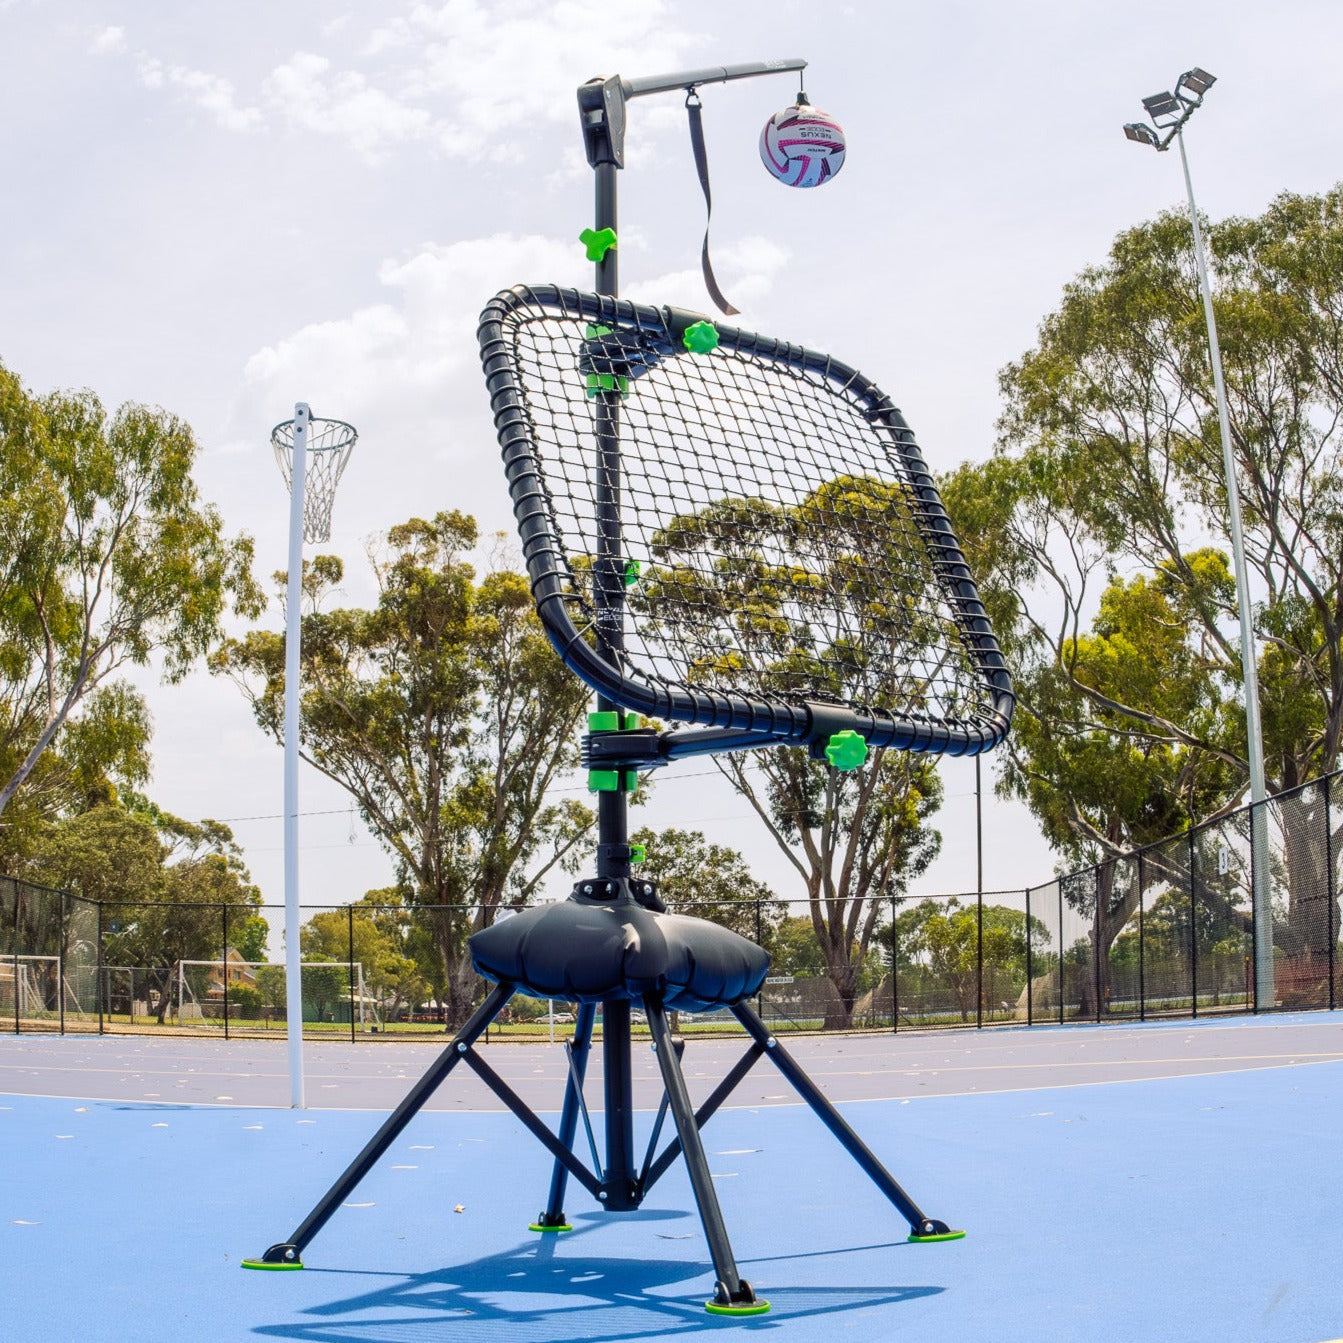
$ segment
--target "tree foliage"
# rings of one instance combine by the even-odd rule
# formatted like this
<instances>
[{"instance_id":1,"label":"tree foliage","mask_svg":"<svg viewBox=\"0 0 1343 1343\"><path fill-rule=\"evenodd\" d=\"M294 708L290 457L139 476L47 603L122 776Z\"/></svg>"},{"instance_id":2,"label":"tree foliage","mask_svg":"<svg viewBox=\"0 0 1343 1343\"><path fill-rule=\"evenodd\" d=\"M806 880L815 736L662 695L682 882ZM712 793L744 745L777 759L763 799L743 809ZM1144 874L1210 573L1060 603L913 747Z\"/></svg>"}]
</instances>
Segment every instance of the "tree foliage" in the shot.
<instances>
[{"instance_id":1,"label":"tree foliage","mask_svg":"<svg viewBox=\"0 0 1343 1343\"><path fill-rule=\"evenodd\" d=\"M306 611L302 618L301 748L305 759L346 789L392 856L415 904L422 907L439 952L451 1025L465 1018L477 990L465 943L471 932L490 924L500 907L525 905L550 870L567 859L592 822L589 810L576 800L549 800L556 779L577 764L577 730L589 693L563 666L540 628L525 579L510 571L493 572L478 581L465 556L478 541L474 520L456 511L395 525L370 555L379 595L374 608L321 610L322 601L343 576L339 559L319 556L305 571ZM232 677L247 696L259 725L280 741L284 730L284 634L257 630L223 645L211 667Z\"/></svg>"},{"instance_id":2,"label":"tree foliage","mask_svg":"<svg viewBox=\"0 0 1343 1343\"><path fill-rule=\"evenodd\" d=\"M179 680L218 639L227 610L259 614L262 599L251 575L251 542L226 538L219 513L200 499L191 475L198 449L190 427L166 412L128 403L110 416L91 392L31 396L11 373L0 366L0 814L26 793L14 816L0 823L29 837L39 821L88 802L105 779L137 784L147 777L148 716L141 698L115 677L119 669L161 660L166 680ZM0 845L12 854L26 841L11 833Z\"/></svg>"},{"instance_id":3,"label":"tree foliage","mask_svg":"<svg viewBox=\"0 0 1343 1343\"><path fill-rule=\"evenodd\" d=\"M822 483L791 508L756 499L722 499L674 519L650 540L654 563L636 597L648 629L675 648L696 651L690 678L744 685L763 693L824 703L867 704L903 711L914 708L946 669L940 628L911 590L908 539L890 525L891 514L909 507L901 486L866 477L846 476ZM899 893L934 858L941 838L926 823L942 800L934 762L886 749L875 750L864 767L844 774L800 748L773 748L715 762L761 820L796 873L808 906L811 925L836 994L827 1025L845 1028L850 1022L865 958L887 896Z\"/></svg>"},{"instance_id":4,"label":"tree foliage","mask_svg":"<svg viewBox=\"0 0 1343 1343\"><path fill-rule=\"evenodd\" d=\"M768 886L754 877L739 851L707 840L702 832L668 828L658 832L644 826L631 837L631 843L645 848L646 860L639 873L656 882L660 896L671 912L710 920L768 948L772 932L785 908Z\"/></svg>"},{"instance_id":5,"label":"tree foliage","mask_svg":"<svg viewBox=\"0 0 1343 1343\"><path fill-rule=\"evenodd\" d=\"M1021 703L1004 786L1026 798L1059 849L1073 859L1118 855L1196 817L1222 814L1238 805L1249 785L1235 588L1227 558L1229 498L1188 218L1172 212L1119 236L1106 263L1083 271L1041 326L1037 346L1002 373L1001 439L993 460L955 472L943 492L1012 654ZM1343 726L1343 187L1319 197L1282 195L1259 218L1227 220L1209 227L1214 289L1253 596L1267 772L1271 789L1288 789L1338 765ZM1102 900L1098 916L1116 932L1123 912ZM1301 903L1293 896L1288 923L1300 923Z\"/></svg>"},{"instance_id":6,"label":"tree foliage","mask_svg":"<svg viewBox=\"0 0 1343 1343\"><path fill-rule=\"evenodd\" d=\"M21 873L26 878L99 904L102 929L102 957L105 964L142 968L149 972L136 986L141 997L157 989L161 1021L170 1001L166 989L174 967L182 960L219 960L230 946L248 961L263 958L269 929L259 911L261 893L251 880L229 827L218 821L191 822L164 812L141 795L128 791L123 800L106 802L44 826ZM62 920L63 936L77 921Z\"/></svg>"}]
</instances>

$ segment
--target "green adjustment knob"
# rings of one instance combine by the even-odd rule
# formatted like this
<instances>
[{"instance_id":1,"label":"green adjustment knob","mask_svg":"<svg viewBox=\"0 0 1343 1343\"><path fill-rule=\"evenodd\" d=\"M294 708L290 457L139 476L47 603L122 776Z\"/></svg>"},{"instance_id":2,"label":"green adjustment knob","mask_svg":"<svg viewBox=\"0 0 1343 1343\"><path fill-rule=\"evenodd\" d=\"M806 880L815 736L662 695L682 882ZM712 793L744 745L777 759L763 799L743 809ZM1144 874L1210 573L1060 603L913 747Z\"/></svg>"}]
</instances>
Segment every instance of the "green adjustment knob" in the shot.
<instances>
[{"instance_id":1,"label":"green adjustment knob","mask_svg":"<svg viewBox=\"0 0 1343 1343\"><path fill-rule=\"evenodd\" d=\"M630 860L631 864L642 864L646 859L646 850L645 846L639 845L630 845Z\"/></svg>"},{"instance_id":2,"label":"green adjustment knob","mask_svg":"<svg viewBox=\"0 0 1343 1343\"><path fill-rule=\"evenodd\" d=\"M697 354L710 352L719 345L719 335L714 325L710 322L701 320L687 327L683 337L683 343L687 351Z\"/></svg>"},{"instance_id":3,"label":"green adjustment knob","mask_svg":"<svg viewBox=\"0 0 1343 1343\"><path fill-rule=\"evenodd\" d=\"M601 262L610 249L617 246L617 236L614 230L608 227L600 230L584 229L578 238L586 248L587 259L593 262Z\"/></svg>"},{"instance_id":4,"label":"green adjustment knob","mask_svg":"<svg viewBox=\"0 0 1343 1343\"><path fill-rule=\"evenodd\" d=\"M641 575L641 562L636 559L629 559L626 563L624 573L624 586L629 587L638 585Z\"/></svg>"},{"instance_id":5,"label":"green adjustment knob","mask_svg":"<svg viewBox=\"0 0 1343 1343\"><path fill-rule=\"evenodd\" d=\"M858 768L865 763L868 752L867 742L857 731L845 730L831 735L824 752L826 759L836 769L846 771Z\"/></svg>"}]
</instances>

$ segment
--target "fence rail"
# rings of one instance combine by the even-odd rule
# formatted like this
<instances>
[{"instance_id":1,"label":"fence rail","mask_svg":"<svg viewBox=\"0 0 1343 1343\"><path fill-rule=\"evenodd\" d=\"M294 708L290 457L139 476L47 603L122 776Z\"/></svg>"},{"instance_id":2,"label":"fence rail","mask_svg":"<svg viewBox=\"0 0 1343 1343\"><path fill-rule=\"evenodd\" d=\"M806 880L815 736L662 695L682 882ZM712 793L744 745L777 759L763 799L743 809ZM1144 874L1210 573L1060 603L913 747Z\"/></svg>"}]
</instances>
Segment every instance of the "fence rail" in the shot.
<instances>
[{"instance_id":1,"label":"fence rail","mask_svg":"<svg viewBox=\"0 0 1343 1343\"><path fill-rule=\"evenodd\" d=\"M872 942L826 967L805 902L741 901L690 911L726 923L770 949L773 965L757 1006L775 1031L872 1030L1124 1020L1338 1006L1342 996L1338 867L1342 771L1268 800L1268 852L1257 852L1248 808L1135 853L1022 890L927 896L880 895ZM95 901L10 878L0 878L0 1031L281 1035L286 1029L285 969L239 948L257 939L257 915L281 927L284 907ZM304 1035L357 1040L440 1033L454 1025L485 988L467 972L447 973L451 950L492 915L474 907L372 907L361 905L304 907L303 923L320 931L322 952L304 958ZM1273 1002L1256 1002L1253 873L1266 863L1273 909L1275 992ZM499 1032L522 1037L561 1032L572 1016L565 1006L516 998ZM682 1031L737 1030L728 1014L681 1017ZM417 970L412 943L421 958L437 936L437 969Z\"/></svg>"}]
</instances>

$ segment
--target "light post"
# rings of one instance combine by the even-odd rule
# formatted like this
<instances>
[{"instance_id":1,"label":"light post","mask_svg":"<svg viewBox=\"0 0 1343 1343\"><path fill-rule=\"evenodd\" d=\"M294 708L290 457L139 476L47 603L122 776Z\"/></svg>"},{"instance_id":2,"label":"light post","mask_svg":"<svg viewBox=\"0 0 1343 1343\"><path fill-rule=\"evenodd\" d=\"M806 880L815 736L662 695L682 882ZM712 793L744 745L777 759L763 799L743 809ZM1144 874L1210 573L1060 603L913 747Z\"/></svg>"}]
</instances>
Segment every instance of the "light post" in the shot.
<instances>
[{"instance_id":1,"label":"light post","mask_svg":"<svg viewBox=\"0 0 1343 1343\"><path fill-rule=\"evenodd\" d=\"M1164 152L1173 141L1179 144L1210 352L1228 500L1230 534L1239 613L1251 801L1253 910L1255 959L1255 1008L1273 1008L1275 999L1272 923L1268 876L1267 796L1264 770L1255 645L1242 527L1240 501L1218 337L1202 233L1182 131L1216 77L1196 66L1179 76L1174 93L1163 91L1141 100L1153 124L1129 123L1123 127L1126 138Z\"/></svg>"}]
</instances>

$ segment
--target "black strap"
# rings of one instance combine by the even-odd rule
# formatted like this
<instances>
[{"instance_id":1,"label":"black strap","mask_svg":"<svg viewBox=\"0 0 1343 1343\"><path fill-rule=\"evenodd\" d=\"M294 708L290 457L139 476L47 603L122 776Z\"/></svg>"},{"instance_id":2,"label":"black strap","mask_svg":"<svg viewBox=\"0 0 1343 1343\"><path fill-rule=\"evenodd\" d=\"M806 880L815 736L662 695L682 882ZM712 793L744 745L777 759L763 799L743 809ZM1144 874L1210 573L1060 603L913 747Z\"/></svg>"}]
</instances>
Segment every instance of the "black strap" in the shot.
<instances>
[{"instance_id":1,"label":"black strap","mask_svg":"<svg viewBox=\"0 0 1343 1343\"><path fill-rule=\"evenodd\" d=\"M719 287L714 274L709 253L709 224L712 208L711 195L702 123L702 106L696 93L692 88L687 96L686 103L689 119L691 141L697 171L706 203L706 228L702 248L702 271L707 290L715 303L724 314L731 316L738 315L739 311L728 302Z\"/></svg>"}]
</instances>

